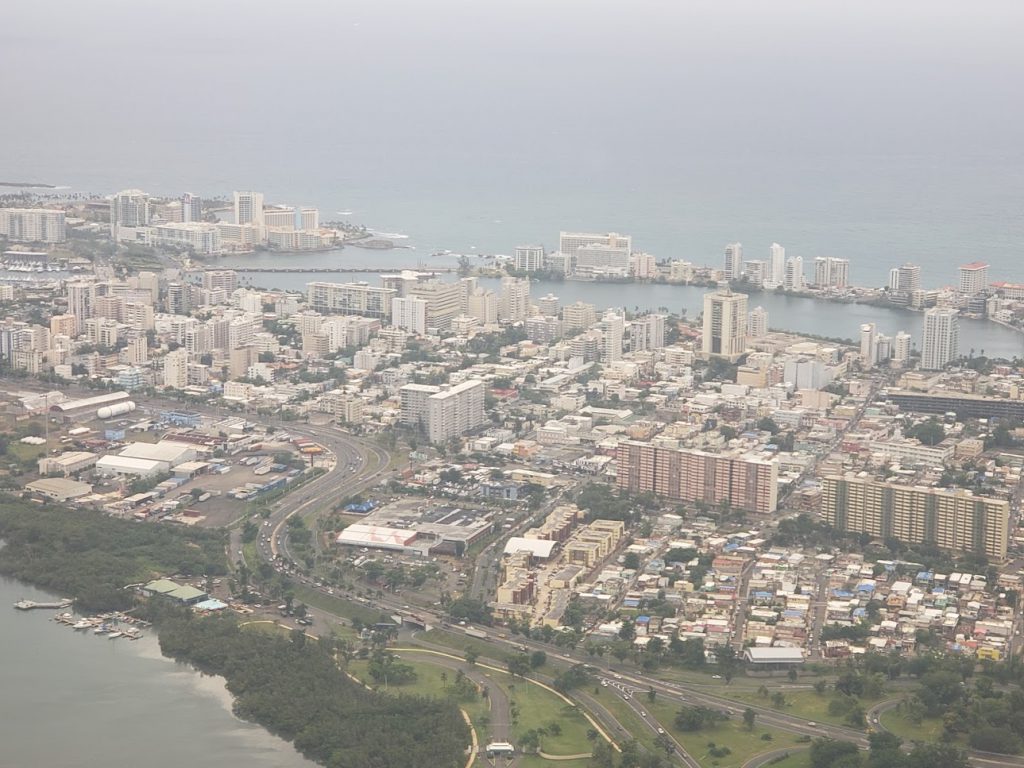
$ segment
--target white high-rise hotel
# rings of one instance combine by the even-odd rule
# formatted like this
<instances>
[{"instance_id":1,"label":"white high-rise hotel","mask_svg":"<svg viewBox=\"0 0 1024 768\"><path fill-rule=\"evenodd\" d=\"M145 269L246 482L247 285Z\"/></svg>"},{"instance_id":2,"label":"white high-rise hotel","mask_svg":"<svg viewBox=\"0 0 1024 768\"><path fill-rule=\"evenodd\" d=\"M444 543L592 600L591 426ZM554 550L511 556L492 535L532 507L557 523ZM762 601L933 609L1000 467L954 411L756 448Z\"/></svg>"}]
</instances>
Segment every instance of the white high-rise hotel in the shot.
<instances>
[{"instance_id":1,"label":"white high-rise hotel","mask_svg":"<svg viewBox=\"0 0 1024 768\"><path fill-rule=\"evenodd\" d=\"M769 288L775 288L782 285L785 280L785 264L786 260L785 253L785 248L777 243L772 243L769 250L769 258L766 266L764 280L764 287Z\"/></svg>"},{"instance_id":2,"label":"white high-rise hotel","mask_svg":"<svg viewBox=\"0 0 1024 768\"><path fill-rule=\"evenodd\" d=\"M235 224L251 224L261 227L265 226L264 215L264 197L262 193L249 191L241 192L235 191L234 196L234 204Z\"/></svg>"},{"instance_id":3,"label":"white high-rise hotel","mask_svg":"<svg viewBox=\"0 0 1024 768\"><path fill-rule=\"evenodd\" d=\"M725 247L724 256L724 277L726 281L732 281L739 280L743 273L742 243L730 243Z\"/></svg>"}]
</instances>

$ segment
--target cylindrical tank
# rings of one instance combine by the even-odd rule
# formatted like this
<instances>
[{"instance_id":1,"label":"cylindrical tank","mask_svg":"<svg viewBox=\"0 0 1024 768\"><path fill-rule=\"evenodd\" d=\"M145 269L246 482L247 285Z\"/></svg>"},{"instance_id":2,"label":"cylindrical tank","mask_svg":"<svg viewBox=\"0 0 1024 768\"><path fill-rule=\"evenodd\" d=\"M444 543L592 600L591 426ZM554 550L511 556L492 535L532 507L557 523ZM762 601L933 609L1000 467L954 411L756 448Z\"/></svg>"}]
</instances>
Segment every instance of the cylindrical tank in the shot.
<instances>
[{"instance_id":1,"label":"cylindrical tank","mask_svg":"<svg viewBox=\"0 0 1024 768\"><path fill-rule=\"evenodd\" d=\"M103 419L107 419L127 414L136 409L136 404L132 401L125 401L98 409L97 414L98 418Z\"/></svg>"}]
</instances>

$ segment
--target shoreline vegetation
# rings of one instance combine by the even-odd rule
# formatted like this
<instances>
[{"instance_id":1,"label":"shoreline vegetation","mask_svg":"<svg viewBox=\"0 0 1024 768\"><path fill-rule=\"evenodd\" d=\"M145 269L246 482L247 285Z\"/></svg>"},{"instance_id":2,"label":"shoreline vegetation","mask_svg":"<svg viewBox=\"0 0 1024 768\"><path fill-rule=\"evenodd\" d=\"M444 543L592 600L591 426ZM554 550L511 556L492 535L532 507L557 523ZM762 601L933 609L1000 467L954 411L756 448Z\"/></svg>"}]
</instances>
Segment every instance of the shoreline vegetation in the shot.
<instances>
[{"instance_id":1,"label":"shoreline vegetation","mask_svg":"<svg viewBox=\"0 0 1024 768\"><path fill-rule=\"evenodd\" d=\"M187 609L156 600L138 602L131 586L167 575L207 578L226 574L225 536L223 532L136 523L85 510L70 510L55 504L36 505L10 495L0 495L0 574L73 598L78 609L98 611L134 609L157 626L161 653L206 674L222 676L233 699L234 714L293 744L302 755L329 768L390 768L398 764L418 768L460 768L471 734L457 706L450 701L419 696L384 694L370 691L348 678L339 662L348 649L334 635L315 640L298 630L287 635L247 631L233 615L199 617Z\"/></svg>"},{"instance_id":2,"label":"shoreline vegetation","mask_svg":"<svg viewBox=\"0 0 1024 768\"><path fill-rule=\"evenodd\" d=\"M25 188L52 189L57 189L56 185L34 182L18 182L0 181L0 187Z\"/></svg>"}]
</instances>

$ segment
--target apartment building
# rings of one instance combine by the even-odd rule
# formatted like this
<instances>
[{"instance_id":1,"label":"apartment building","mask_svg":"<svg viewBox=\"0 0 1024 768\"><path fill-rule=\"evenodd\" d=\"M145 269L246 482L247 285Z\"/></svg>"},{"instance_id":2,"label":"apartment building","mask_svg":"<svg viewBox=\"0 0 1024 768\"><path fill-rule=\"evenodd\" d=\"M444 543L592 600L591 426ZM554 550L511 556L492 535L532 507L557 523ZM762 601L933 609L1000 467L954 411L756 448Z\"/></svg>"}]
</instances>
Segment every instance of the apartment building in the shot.
<instances>
[{"instance_id":1,"label":"apartment building","mask_svg":"<svg viewBox=\"0 0 1024 768\"><path fill-rule=\"evenodd\" d=\"M391 302L398 292L393 289L374 287L365 282L345 283L316 282L307 283L307 299L312 310L326 314L359 315L385 320L391 318Z\"/></svg>"}]
</instances>

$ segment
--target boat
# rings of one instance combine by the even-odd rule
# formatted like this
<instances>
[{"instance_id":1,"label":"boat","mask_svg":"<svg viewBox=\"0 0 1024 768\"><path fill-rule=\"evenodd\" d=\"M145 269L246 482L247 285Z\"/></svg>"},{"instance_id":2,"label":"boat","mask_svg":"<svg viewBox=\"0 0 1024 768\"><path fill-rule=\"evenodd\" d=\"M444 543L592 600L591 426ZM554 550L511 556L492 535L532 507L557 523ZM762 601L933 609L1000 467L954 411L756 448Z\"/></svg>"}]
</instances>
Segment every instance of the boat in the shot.
<instances>
[{"instance_id":1,"label":"boat","mask_svg":"<svg viewBox=\"0 0 1024 768\"><path fill-rule=\"evenodd\" d=\"M99 635L109 633L110 629L109 625L104 624L97 627L93 630L95 634Z\"/></svg>"},{"instance_id":2,"label":"boat","mask_svg":"<svg viewBox=\"0 0 1024 768\"><path fill-rule=\"evenodd\" d=\"M94 627L93 623L86 619L81 619L72 625L73 629L78 630L86 630Z\"/></svg>"},{"instance_id":3,"label":"boat","mask_svg":"<svg viewBox=\"0 0 1024 768\"><path fill-rule=\"evenodd\" d=\"M109 633L108 637L110 638L108 639L115 639L120 637L124 634L120 631L114 631Z\"/></svg>"}]
</instances>

